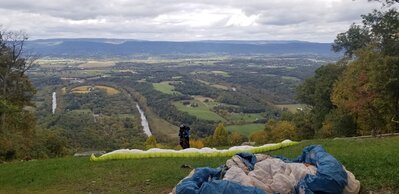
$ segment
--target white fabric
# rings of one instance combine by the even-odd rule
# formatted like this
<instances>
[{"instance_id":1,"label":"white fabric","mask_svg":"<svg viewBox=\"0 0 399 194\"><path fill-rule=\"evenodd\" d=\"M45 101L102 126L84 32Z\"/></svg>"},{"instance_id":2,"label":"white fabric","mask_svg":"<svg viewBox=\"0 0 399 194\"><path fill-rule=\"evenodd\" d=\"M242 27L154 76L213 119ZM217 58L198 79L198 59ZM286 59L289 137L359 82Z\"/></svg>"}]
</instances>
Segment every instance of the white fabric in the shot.
<instances>
[{"instance_id":1,"label":"white fabric","mask_svg":"<svg viewBox=\"0 0 399 194\"><path fill-rule=\"evenodd\" d=\"M279 159L269 158L256 163L253 170L246 174L247 168L240 168L241 164L233 165L229 164L231 166L224 176L223 180L226 180L236 182L246 186L254 186L259 188L269 193L279 192L280 194L290 193L296 184L307 174L316 174L316 167L311 165L307 166L301 163L286 163Z\"/></svg>"},{"instance_id":2,"label":"white fabric","mask_svg":"<svg viewBox=\"0 0 399 194\"><path fill-rule=\"evenodd\" d=\"M353 174L344 167L345 170L348 176L348 181L347 185L344 190L344 194L355 194L359 193L360 189L360 181L357 180Z\"/></svg>"}]
</instances>

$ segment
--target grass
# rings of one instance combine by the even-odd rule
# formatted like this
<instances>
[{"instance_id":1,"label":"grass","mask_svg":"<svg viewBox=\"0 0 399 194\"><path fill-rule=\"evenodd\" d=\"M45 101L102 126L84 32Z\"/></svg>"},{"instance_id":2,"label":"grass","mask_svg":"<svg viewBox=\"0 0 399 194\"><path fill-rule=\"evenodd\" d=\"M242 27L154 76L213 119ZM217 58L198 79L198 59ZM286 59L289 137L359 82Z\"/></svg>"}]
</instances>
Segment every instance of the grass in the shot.
<instances>
[{"instance_id":1,"label":"grass","mask_svg":"<svg viewBox=\"0 0 399 194\"><path fill-rule=\"evenodd\" d=\"M253 122L260 119L265 118L260 114L256 113L246 114L234 113L230 113L226 118L229 120L243 122Z\"/></svg>"},{"instance_id":2,"label":"grass","mask_svg":"<svg viewBox=\"0 0 399 194\"><path fill-rule=\"evenodd\" d=\"M172 85L169 84L172 82L165 81L164 82L156 83L151 84L153 85L154 89L166 94L180 94L180 92L175 91L175 87Z\"/></svg>"},{"instance_id":3,"label":"grass","mask_svg":"<svg viewBox=\"0 0 399 194\"><path fill-rule=\"evenodd\" d=\"M188 174L190 170L179 168L183 164L198 167L207 166L216 167L226 162L227 158L153 158L145 159L90 162L88 158L69 158L64 158L0 164L0 193L169 193L180 180ZM360 139L315 140L305 141L298 145L271 152L269 153L293 158L301 154L303 148L308 145L315 144L323 145L325 149L340 161L347 169L351 171L362 184L362 192L367 193L371 191L377 191L377 193L399 193L399 159L398 155L399 145L399 136L390 138Z\"/></svg>"},{"instance_id":4,"label":"grass","mask_svg":"<svg viewBox=\"0 0 399 194\"><path fill-rule=\"evenodd\" d=\"M20 162L0 165L0 193L169 193L174 185L188 174L189 170L179 168L183 164L188 164L195 167L206 166L210 165L216 167L224 162L227 158L214 158L198 159L194 160L187 158L177 160L173 158L129 160L124 160L101 162L90 162L88 158L63 158L61 159L55 159L26 162Z\"/></svg>"},{"instance_id":5,"label":"grass","mask_svg":"<svg viewBox=\"0 0 399 194\"><path fill-rule=\"evenodd\" d=\"M264 124L257 124L253 123L255 124L236 125L231 125L226 127L228 131L234 132L235 131L236 131L247 137L251 136L249 135L256 131L263 130L265 126Z\"/></svg>"},{"instance_id":6,"label":"grass","mask_svg":"<svg viewBox=\"0 0 399 194\"><path fill-rule=\"evenodd\" d=\"M201 101L196 100L192 100L191 103L195 103L199 105L196 107L187 106L182 104L182 102L175 102L173 103L179 111L187 112L187 113L200 119L214 121L225 121L225 119L219 115L209 109L212 107Z\"/></svg>"}]
</instances>

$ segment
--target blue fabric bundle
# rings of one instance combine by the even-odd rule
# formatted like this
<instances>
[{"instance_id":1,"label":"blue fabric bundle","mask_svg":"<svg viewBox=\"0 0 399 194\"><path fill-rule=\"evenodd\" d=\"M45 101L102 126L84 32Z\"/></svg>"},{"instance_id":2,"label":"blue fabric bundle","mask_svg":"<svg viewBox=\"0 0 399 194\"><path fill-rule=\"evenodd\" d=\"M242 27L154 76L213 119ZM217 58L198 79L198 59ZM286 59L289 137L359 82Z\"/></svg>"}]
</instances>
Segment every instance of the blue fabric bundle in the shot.
<instances>
[{"instance_id":1,"label":"blue fabric bundle","mask_svg":"<svg viewBox=\"0 0 399 194\"><path fill-rule=\"evenodd\" d=\"M300 191L305 191L306 194L320 193L341 194L347 184L347 174L343 167L341 163L328 153L319 145L313 145L305 148L301 156L292 162L308 163L316 166L317 170L316 175L306 175L298 184L295 189L297 194Z\"/></svg>"},{"instance_id":2,"label":"blue fabric bundle","mask_svg":"<svg viewBox=\"0 0 399 194\"><path fill-rule=\"evenodd\" d=\"M192 177L186 179L176 186L176 193L179 194L242 194L246 193L251 194L267 194L267 193L255 187L244 186L234 182L222 180L220 180L220 175L223 169L219 168L210 168L207 167L203 168L197 168L195 172Z\"/></svg>"},{"instance_id":3,"label":"blue fabric bundle","mask_svg":"<svg viewBox=\"0 0 399 194\"><path fill-rule=\"evenodd\" d=\"M285 158L280 158L286 162L308 163L316 166L317 170L316 175L307 175L296 185L294 192L299 194L300 193L312 194L315 193L322 193L341 194L347 184L347 175L341 163L328 153L319 145L314 145L304 148L303 153L297 159L290 161ZM176 194L240 194L244 193L253 194L266 194L266 192L259 189L260 188L244 186L234 182L223 180L221 176L222 168L210 168L206 167L196 169L192 177L185 179L176 186ZM247 153L238 153L240 157L247 166L249 170L253 170L256 160L255 154Z\"/></svg>"}]
</instances>

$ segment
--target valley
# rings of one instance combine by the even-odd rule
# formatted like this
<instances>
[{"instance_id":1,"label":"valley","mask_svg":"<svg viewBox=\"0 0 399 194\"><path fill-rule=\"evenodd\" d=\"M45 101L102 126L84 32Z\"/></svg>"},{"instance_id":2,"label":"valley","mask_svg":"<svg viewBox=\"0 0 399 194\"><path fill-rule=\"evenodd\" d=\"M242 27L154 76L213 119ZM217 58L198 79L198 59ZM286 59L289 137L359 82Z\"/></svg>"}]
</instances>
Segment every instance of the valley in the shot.
<instances>
[{"instance_id":1,"label":"valley","mask_svg":"<svg viewBox=\"0 0 399 194\"><path fill-rule=\"evenodd\" d=\"M38 60L33 68L28 73L38 91L33 100L35 106L33 110L37 116L39 125L43 128L52 129L58 133L67 134L62 136L69 146L74 152L95 149L110 150L114 148L141 148L145 136L142 130L142 120L136 106L140 106L147 118L149 127L158 140L166 145L172 146L176 144L178 126L182 123L189 125L192 129L193 138L202 138L211 134L214 128L219 122L223 122L228 130L238 132L247 138L255 131L263 130L266 122L271 119L278 119L284 111L296 111L302 105L296 105L295 90L300 81L313 74L314 70L328 61L333 62L335 57L309 56L265 56L251 55L235 56L227 55L218 57L204 55L176 56L171 55L162 57L134 57L128 60L121 58L102 59L90 58L70 58L48 57ZM121 132L130 134L130 138L118 143L106 136L111 135L119 136ZM50 97L54 91L57 95L57 108L52 115ZM109 143L87 143L86 139L94 139ZM109 123L103 127L105 131L98 130L98 123Z\"/></svg>"}]
</instances>

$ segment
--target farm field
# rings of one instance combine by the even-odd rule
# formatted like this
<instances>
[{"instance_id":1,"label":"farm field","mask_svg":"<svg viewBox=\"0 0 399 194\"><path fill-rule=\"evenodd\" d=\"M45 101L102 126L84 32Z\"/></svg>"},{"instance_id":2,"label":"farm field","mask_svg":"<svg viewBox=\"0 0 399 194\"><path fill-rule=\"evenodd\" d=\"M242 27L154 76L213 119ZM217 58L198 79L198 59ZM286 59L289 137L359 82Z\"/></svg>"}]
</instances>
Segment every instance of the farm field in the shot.
<instances>
[{"instance_id":1,"label":"farm field","mask_svg":"<svg viewBox=\"0 0 399 194\"><path fill-rule=\"evenodd\" d=\"M154 89L166 94L180 94L180 92L175 91L175 87L172 85L169 84L172 82L165 81L164 82L156 83L151 84L153 85Z\"/></svg>"},{"instance_id":2,"label":"farm field","mask_svg":"<svg viewBox=\"0 0 399 194\"><path fill-rule=\"evenodd\" d=\"M79 86L71 89L71 92L74 93L86 93L90 92L93 88L97 88L100 89L105 90L105 92L109 95L114 95L120 93L120 91L114 88L107 86L95 85L97 86Z\"/></svg>"},{"instance_id":3,"label":"farm field","mask_svg":"<svg viewBox=\"0 0 399 194\"><path fill-rule=\"evenodd\" d=\"M111 67L115 65L115 62L113 61L87 61L87 62L80 64L79 67L84 68L96 68L107 67Z\"/></svg>"},{"instance_id":4,"label":"farm field","mask_svg":"<svg viewBox=\"0 0 399 194\"><path fill-rule=\"evenodd\" d=\"M262 114L256 113L248 113L244 114L240 113L231 113L226 116L226 118L229 120L233 120L233 121L249 123L254 122L258 120L263 118Z\"/></svg>"}]
</instances>

